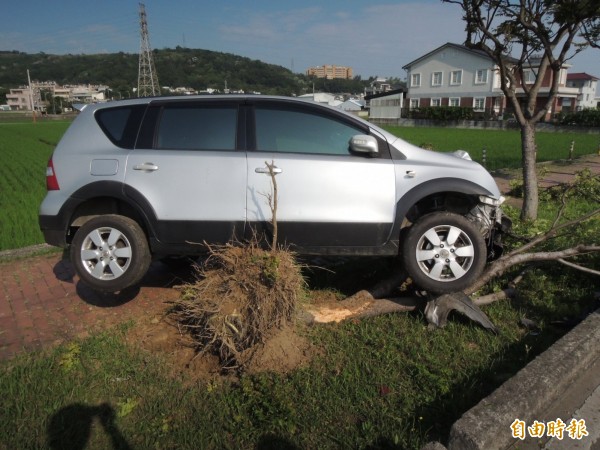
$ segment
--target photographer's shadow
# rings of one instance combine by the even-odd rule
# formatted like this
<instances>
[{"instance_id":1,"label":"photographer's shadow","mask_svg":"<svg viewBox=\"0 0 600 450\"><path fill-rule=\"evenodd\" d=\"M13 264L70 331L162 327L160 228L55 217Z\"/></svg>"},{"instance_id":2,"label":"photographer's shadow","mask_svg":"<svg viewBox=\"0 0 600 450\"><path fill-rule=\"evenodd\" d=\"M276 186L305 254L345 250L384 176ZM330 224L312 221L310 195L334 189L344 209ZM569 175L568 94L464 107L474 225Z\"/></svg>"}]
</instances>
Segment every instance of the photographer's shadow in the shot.
<instances>
[{"instance_id":1,"label":"photographer's shadow","mask_svg":"<svg viewBox=\"0 0 600 450\"><path fill-rule=\"evenodd\" d=\"M94 420L97 420L101 425L105 433L109 436L113 449L130 450L130 446L118 428L115 423L115 411L109 404L105 403L95 406L89 406L84 404L76 403L61 409L53 415L49 423L47 431L47 443L49 448L53 450L81 450L85 449L89 441Z\"/></svg>"}]
</instances>

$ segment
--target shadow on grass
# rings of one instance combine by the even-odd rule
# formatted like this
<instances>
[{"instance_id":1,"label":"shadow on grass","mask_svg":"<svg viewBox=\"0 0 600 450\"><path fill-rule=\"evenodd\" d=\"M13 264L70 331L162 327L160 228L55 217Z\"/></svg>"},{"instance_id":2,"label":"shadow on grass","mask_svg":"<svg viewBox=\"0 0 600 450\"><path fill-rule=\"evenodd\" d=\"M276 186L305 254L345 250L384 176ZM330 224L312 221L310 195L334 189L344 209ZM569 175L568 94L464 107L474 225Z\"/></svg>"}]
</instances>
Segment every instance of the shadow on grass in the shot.
<instances>
[{"instance_id":1,"label":"shadow on grass","mask_svg":"<svg viewBox=\"0 0 600 450\"><path fill-rule=\"evenodd\" d=\"M102 428L109 438L113 449L128 450L132 448L115 424L115 411L109 404L105 403L95 406L90 406L79 403L75 403L61 409L53 415L49 423L47 431L47 443L49 448L53 450L82 450L86 448L91 436L92 429L95 419L99 422Z\"/></svg>"}]
</instances>

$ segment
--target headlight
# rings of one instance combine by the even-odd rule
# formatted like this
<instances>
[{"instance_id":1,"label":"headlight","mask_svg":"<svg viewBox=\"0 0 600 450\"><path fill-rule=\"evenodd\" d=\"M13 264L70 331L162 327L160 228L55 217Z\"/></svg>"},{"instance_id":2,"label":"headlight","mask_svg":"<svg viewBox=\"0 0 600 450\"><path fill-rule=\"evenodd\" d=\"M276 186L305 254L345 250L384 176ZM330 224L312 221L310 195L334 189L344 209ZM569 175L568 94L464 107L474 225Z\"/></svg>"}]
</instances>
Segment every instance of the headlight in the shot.
<instances>
[{"instance_id":1,"label":"headlight","mask_svg":"<svg viewBox=\"0 0 600 450\"><path fill-rule=\"evenodd\" d=\"M452 153L452 154L462 159L463 159L471 161L472 159L468 153L467 151L462 150L458 150Z\"/></svg>"},{"instance_id":2,"label":"headlight","mask_svg":"<svg viewBox=\"0 0 600 450\"><path fill-rule=\"evenodd\" d=\"M485 196L481 195L483 196L479 196L479 201L484 204L494 206L499 206L505 201L505 197L501 196L497 199L491 197Z\"/></svg>"}]
</instances>

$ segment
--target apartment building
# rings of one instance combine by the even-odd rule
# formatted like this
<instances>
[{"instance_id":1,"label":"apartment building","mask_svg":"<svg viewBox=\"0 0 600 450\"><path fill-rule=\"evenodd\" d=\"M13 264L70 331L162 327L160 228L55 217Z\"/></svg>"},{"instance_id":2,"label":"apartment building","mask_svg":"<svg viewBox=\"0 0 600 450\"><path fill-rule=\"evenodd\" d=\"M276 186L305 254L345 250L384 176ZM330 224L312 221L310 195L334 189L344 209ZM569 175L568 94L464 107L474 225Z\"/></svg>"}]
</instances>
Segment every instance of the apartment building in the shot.
<instances>
[{"instance_id":1,"label":"apartment building","mask_svg":"<svg viewBox=\"0 0 600 450\"><path fill-rule=\"evenodd\" d=\"M309 76L316 76L317 78L338 79L353 79L353 72L352 68L343 66L329 65L321 66L311 67L305 72Z\"/></svg>"},{"instance_id":2,"label":"apartment building","mask_svg":"<svg viewBox=\"0 0 600 450\"><path fill-rule=\"evenodd\" d=\"M26 88L22 87L17 89L10 89L10 92L6 95L7 101L7 105L11 108L9 109L15 111L26 110L32 111L32 102L31 91L28 87ZM35 99L34 102L35 105Z\"/></svg>"},{"instance_id":3,"label":"apartment building","mask_svg":"<svg viewBox=\"0 0 600 450\"><path fill-rule=\"evenodd\" d=\"M59 97L66 101L71 102L91 103L105 101L105 93L109 88L104 85L77 85L59 86L55 82L50 81L46 82L35 82L31 84L31 88L27 87L22 87L13 89L6 95L7 99L7 104L11 110L25 110L30 111L33 109L40 111L44 111L48 103L48 96L55 97Z\"/></svg>"}]
</instances>

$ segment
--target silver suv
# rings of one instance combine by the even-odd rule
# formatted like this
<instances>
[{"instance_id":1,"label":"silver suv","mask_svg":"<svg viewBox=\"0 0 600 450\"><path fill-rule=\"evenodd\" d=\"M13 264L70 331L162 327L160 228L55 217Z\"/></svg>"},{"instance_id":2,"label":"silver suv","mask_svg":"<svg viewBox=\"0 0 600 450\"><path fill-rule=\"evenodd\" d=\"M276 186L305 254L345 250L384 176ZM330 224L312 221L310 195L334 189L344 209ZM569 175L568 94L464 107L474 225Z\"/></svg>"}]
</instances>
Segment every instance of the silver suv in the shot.
<instances>
[{"instance_id":1,"label":"silver suv","mask_svg":"<svg viewBox=\"0 0 600 450\"><path fill-rule=\"evenodd\" d=\"M204 250L202 243L225 243L234 238L241 240L256 231L269 232L271 211L264 194L270 193L272 182L267 163L274 163L279 194L277 215L280 240L301 254L340 255L399 255L413 281L427 291L439 293L464 289L480 275L488 258L497 253L502 197L491 175L464 152L445 154L420 149L365 121L333 108L293 98L244 95L146 98L87 106L72 124L53 153L47 168L48 193L40 208L40 226L48 243L70 249L71 258L81 280L95 289L114 292L140 282L153 258L198 254Z\"/></svg>"}]
</instances>

